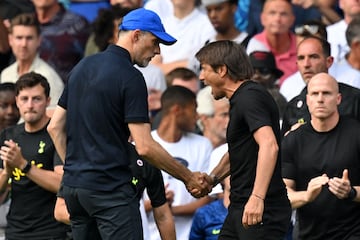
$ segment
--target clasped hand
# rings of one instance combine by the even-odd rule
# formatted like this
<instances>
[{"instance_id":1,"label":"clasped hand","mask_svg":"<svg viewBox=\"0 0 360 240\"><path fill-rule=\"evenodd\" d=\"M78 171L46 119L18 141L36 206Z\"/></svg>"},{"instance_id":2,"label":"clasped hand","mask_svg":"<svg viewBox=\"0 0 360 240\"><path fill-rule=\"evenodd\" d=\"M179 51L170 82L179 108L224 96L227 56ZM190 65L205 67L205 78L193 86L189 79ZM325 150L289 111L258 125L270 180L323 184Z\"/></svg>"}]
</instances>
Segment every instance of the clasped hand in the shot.
<instances>
[{"instance_id":1,"label":"clasped hand","mask_svg":"<svg viewBox=\"0 0 360 240\"><path fill-rule=\"evenodd\" d=\"M192 175L191 179L188 180L186 184L186 187L189 193L191 193L193 197L199 198L204 196L211 192L212 188L212 180L210 176L209 176L205 173L197 172L193 172Z\"/></svg>"}]
</instances>

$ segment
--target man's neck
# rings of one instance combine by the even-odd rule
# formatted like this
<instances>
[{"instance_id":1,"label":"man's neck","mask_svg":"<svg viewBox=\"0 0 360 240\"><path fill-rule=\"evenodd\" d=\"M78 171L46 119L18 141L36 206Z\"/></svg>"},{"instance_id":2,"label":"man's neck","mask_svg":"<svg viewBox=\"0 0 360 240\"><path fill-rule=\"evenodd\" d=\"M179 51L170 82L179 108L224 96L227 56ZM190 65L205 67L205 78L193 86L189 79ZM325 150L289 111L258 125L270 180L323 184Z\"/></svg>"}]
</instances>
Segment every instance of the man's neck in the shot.
<instances>
[{"instance_id":1,"label":"man's neck","mask_svg":"<svg viewBox=\"0 0 360 240\"><path fill-rule=\"evenodd\" d=\"M25 122L25 131L28 132L36 132L44 128L49 121L51 119L46 115L44 115L38 122L34 123L29 123Z\"/></svg>"},{"instance_id":2,"label":"man's neck","mask_svg":"<svg viewBox=\"0 0 360 240\"><path fill-rule=\"evenodd\" d=\"M339 115L338 113L334 113L332 116L326 119L321 119L312 117L311 122L312 127L318 132L327 132L335 128L339 121Z\"/></svg>"},{"instance_id":3,"label":"man's neck","mask_svg":"<svg viewBox=\"0 0 360 240\"><path fill-rule=\"evenodd\" d=\"M161 139L167 142L174 143L180 141L180 140L183 135L183 131L181 131L171 119L164 119L164 115L163 118L160 123L157 129L156 130L158 134Z\"/></svg>"},{"instance_id":4,"label":"man's neck","mask_svg":"<svg viewBox=\"0 0 360 240\"><path fill-rule=\"evenodd\" d=\"M31 66L35 58L35 56L30 59L22 60L18 60L17 62L18 66L17 70L18 76L20 76L24 74L29 72Z\"/></svg>"},{"instance_id":5,"label":"man's neck","mask_svg":"<svg viewBox=\"0 0 360 240\"><path fill-rule=\"evenodd\" d=\"M289 33L278 34L274 34L266 33L266 38L271 48L275 55L277 54L281 54L286 52L290 49L291 45L291 37Z\"/></svg>"},{"instance_id":6,"label":"man's neck","mask_svg":"<svg viewBox=\"0 0 360 240\"><path fill-rule=\"evenodd\" d=\"M223 40L233 40L239 36L241 32L233 26L234 27L229 28L226 32L221 33L217 32L216 36L216 40L218 41Z\"/></svg>"}]
</instances>

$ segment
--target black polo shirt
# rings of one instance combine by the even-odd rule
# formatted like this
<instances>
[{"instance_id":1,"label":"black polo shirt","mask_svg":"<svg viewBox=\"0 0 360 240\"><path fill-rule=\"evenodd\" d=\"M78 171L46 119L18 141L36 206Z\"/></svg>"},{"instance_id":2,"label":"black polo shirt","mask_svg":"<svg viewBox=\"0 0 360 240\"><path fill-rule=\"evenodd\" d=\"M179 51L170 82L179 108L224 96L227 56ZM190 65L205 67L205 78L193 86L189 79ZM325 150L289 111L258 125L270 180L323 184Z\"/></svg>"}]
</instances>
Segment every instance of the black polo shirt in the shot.
<instances>
[{"instance_id":1,"label":"black polo shirt","mask_svg":"<svg viewBox=\"0 0 360 240\"><path fill-rule=\"evenodd\" d=\"M67 110L66 118L67 136L67 145L66 160L64 168L64 185L102 191L111 191L116 189L126 182L130 182L132 176L128 166L130 162L128 146L129 132L127 124L149 122L146 84L141 72L134 67L128 51L116 45L110 45L105 51L83 59L73 69L59 102L60 106Z\"/></svg>"}]
</instances>

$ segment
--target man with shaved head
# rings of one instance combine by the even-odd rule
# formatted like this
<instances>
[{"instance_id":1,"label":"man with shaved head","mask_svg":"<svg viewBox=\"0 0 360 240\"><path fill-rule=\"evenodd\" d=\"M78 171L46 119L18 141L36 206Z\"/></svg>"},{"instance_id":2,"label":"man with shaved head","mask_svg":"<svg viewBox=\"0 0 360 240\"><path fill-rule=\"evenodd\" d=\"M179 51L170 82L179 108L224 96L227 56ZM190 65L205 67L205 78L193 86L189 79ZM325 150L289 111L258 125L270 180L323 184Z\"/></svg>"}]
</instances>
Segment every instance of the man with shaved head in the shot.
<instances>
[{"instance_id":1,"label":"man with shaved head","mask_svg":"<svg viewBox=\"0 0 360 240\"><path fill-rule=\"evenodd\" d=\"M297 65L302 78L307 86L310 79L315 75L322 72L327 73L333 62L333 58L330 54L330 44L325 40L311 35L300 42L297 48ZM283 135L292 128L293 128L294 124L301 124L310 120L310 114L306 103L307 88L305 87L298 95L288 102L283 117L281 132ZM358 89L343 83L339 83L339 90L343 97L338 109L340 115L353 117L360 120L360 90Z\"/></svg>"},{"instance_id":2,"label":"man with shaved head","mask_svg":"<svg viewBox=\"0 0 360 240\"><path fill-rule=\"evenodd\" d=\"M293 209L297 209L299 225L299 239L325 239L329 240L342 239L359 239L360 235L360 171L359 167L360 159L360 123L356 120L349 117L340 116L338 108L342 98L339 89L337 81L327 73L320 73L313 76L308 82L306 100L311 117L310 121L285 136L282 143L282 175L288 191L288 195Z\"/></svg>"}]
</instances>

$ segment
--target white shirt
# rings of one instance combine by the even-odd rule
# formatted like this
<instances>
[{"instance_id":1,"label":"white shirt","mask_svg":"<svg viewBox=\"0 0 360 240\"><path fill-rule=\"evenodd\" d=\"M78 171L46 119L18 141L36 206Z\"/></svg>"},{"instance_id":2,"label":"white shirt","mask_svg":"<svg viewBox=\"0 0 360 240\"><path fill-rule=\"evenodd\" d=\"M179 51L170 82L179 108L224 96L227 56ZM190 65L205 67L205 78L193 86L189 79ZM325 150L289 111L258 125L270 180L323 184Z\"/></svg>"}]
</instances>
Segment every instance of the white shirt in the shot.
<instances>
[{"instance_id":1,"label":"white shirt","mask_svg":"<svg viewBox=\"0 0 360 240\"><path fill-rule=\"evenodd\" d=\"M145 3L144 8L151 10L157 13L162 21L163 23L164 21L164 19L173 14L173 5L171 1L172 0L150 0Z\"/></svg>"},{"instance_id":2,"label":"white shirt","mask_svg":"<svg viewBox=\"0 0 360 240\"><path fill-rule=\"evenodd\" d=\"M206 14L202 13L196 7L189 15L182 19L177 18L173 15L167 16L163 23L166 31L178 41L174 44L169 46L165 45L161 45L161 54L163 63L169 63L180 60L190 60L196 53L200 48L204 46L206 41L209 39L216 33Z\"/></svg>"},{"instance_id":3,"label":"white shirt","mask_svg":"<svg viewBox=\"0 0 360 240\"><path fill-rule=\"evenodd\" d=\"M286 79L284 81L280 88L280 93L285 97L287 101L289 101L296 96L300 94L300 93L306 85L299 71L297 71L297 72L291 75Z\"/></svg>"},{"instance_id":4,"label":"white shirt","mask_svg":"<svg viewBox=\"0 0 360 240\"><path fill-rule=\"evenodd\" d=\"M347 43L345 34L348 24L344 21L346 20L342 20L338 22L333 24L326 27L327 35L327 41L330 43L331 47L331 56L335 57L334 58L334 61L337 62L344 58L345 54L349 51L349 47Z\"/></svg>"},{"instance_id":5,"label":"white shirt","mask_svg":"<svg viewBox=\"0 0 360 240\"><path fill-rule=\"evenodd\" d=\"M217 166L224 154L228 152L228 144L226 143L219 146L212 151L210 158L210 161L208 173L209 175L216 166ZM221 184L216 184L218 185L214 186L212 190L209 194L210 195L214 195L219 193L223 193L223 190Z\"/></svg>"},{"instance_id":6,"label":"white shirt","mask_svg":"<svg viewBox=\"0 0 360 240\"><path fill-rule=\"evenodd\" d=\"M246 51L249 56L252 52L256 51L260 51L269 52L270 50L264 43L253 37L249 40L246 50Z\"/></svg>"},{"instance_id":7,"label":"white shirt","mask_svg":"<svg viewBox=\"0 0 360 240\"><path fill-rule=\"evenodd\" d=\"M161 69L154 65L150 64L146 67L140 67L136 65L133 65L140 71L141 71L144 77L147 87L148 90L151 89L161 90L163 92L166 88L166 82L165 77Z\"/></svg>"},{"instance_id":8,"label":"white shirt","mask_svg":"<svg viewBox=\"0 0 360 240\"><path fill-rule=\"evenodd\" d=\"M332 64L332 65L329 70L329 74L333 76L337 81L352 86L356 88L360 88L360 71L352 67L344 57L342 60L336 63Z\"/></svg>"},{"instance_id":9,"label":"white shirt","mask_svg":"<svg viewBox=\"0 0 360 240\"><path fill-rule=\"evenodd\" d=\"M64 88L64 83L60 77L52 67L43 60L37 55L34 60L30 67L29 72L33 71L44 76L49 83L50 87L50 95L51 99L50 103L49 108L55 108L61 95ZM18 64L19 63L15 62L1 72L0 81L1 83L6 82L11 82L15 83L19 79L18 68Z\"/></svg>"},{"instance_id":10,"label":"white shirt","mask_svg":"<svg viewBox=\"0 0 360 240\"><path fill-rule=\"evenodd\" d=\"M207 172L209 167L209 161L212 150L212 146L209 140L206 138L197 134L191 133L185 134L178 142L174 143L166 142L160 138L156 130L151 133L154 139L176 159L181 163L185 165L189 170L194 171ZM168 189L175 192L174 199L172 206L184 205L196 201L197 199L193 197L188 192L183 182L162 171L163 178L165 184L168 184ZM188 239L192 222L192 216L174 216L175 227L177 239ZM151 236L151 240L157 239L161 239L153 217L151 214L148 219Z\"/></svg>"}]
</instances>

